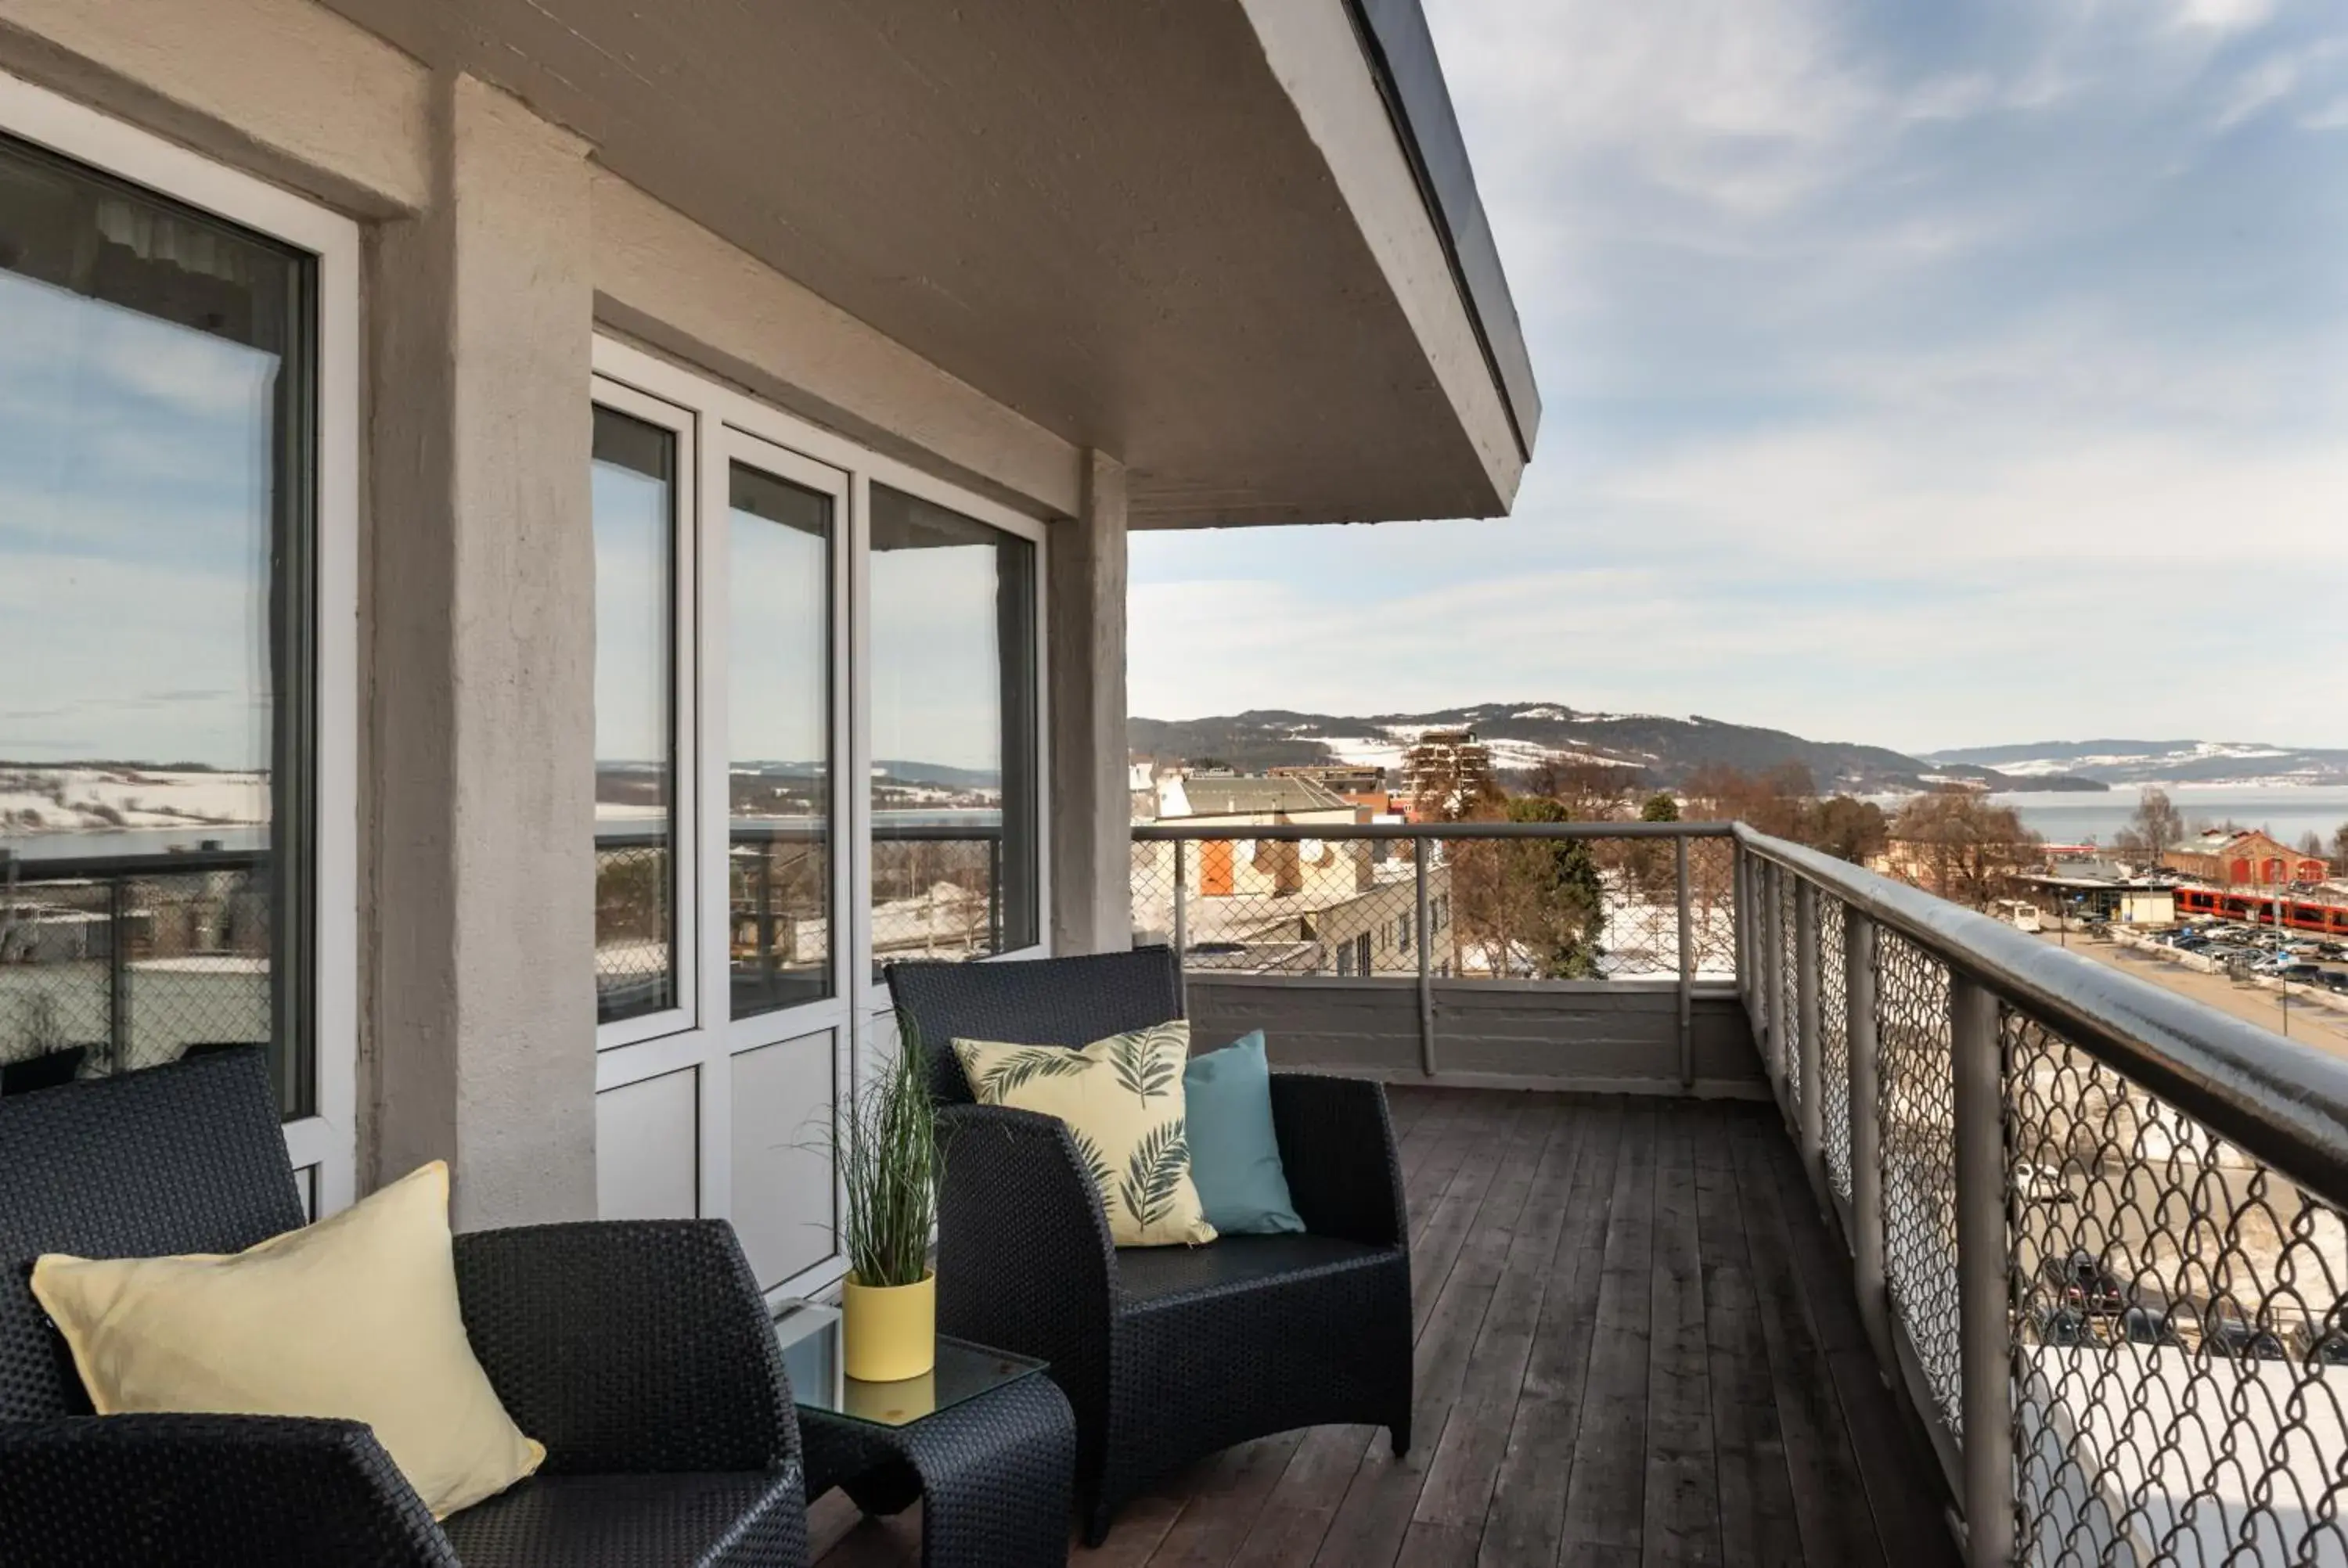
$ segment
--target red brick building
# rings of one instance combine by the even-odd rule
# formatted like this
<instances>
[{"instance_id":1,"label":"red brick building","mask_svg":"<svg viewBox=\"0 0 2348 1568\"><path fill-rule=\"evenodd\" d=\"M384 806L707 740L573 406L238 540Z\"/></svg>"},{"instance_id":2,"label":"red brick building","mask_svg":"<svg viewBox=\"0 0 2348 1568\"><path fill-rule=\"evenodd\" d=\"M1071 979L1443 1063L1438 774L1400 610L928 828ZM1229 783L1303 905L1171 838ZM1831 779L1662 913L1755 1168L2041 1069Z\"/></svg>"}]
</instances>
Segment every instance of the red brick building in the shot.
<instances>
[{"instance_id":1,"label":"red brick building","mask_svg":"<svg viewBox=\"0 0 2348 1568\"><path fill-rule=\"evenodd\" d=\"M2216 832L2201 835L2163 856L2164 866L2200 880L2223 885L2274 886L2280 884L2321 882L2330 874L2325 860L2293 849L2262 832Z\"/></svg>"}]
</instances>

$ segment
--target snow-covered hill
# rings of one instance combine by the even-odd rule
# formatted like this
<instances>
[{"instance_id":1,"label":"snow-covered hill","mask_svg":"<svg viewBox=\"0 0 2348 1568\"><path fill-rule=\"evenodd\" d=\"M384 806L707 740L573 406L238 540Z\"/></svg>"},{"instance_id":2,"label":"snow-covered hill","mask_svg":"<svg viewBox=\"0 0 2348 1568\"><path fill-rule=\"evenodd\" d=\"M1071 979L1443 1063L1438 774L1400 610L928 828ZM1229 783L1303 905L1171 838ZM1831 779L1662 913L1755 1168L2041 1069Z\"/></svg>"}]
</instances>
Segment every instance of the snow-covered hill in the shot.
<instances>
[{"instance_id":1,"label":"snow-covered hill","mask_svg":"<svg viewBox=\"0 0 2348 1568\"><path fill-rule=\"evenodd\" d=\"M2011 775L2075 774L2112 784L2348 784L2348 750L2297 748L2260 742L2161 741L2095 739L1947 750L1929 754L1928 762L1988 767Z\"/></svg>"}]
</instances>

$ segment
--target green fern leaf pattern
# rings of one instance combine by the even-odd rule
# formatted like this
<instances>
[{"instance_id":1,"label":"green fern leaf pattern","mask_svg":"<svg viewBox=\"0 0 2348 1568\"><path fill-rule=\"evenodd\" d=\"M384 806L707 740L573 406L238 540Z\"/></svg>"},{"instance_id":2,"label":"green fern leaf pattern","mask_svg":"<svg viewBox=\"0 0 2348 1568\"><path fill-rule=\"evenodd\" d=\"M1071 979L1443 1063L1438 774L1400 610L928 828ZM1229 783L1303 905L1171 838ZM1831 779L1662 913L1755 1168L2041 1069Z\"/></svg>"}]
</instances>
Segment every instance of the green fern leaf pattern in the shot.
<instances>
[{"instance_id":1,"label":"green fern leaf pattern","mask_svg":"<svg viewBox=\"0 0 2348 1568\"><path fill-rule=\"evenodd\" d=\"M1185 1118L1178 1115L1150 1130L1133 1149L1118 1193L1138 1225L1145 1230L1166 1217L1172 1208L1179 1183L1189 1168Z\"/></svg>"},{"instance_id":2,"label":"green fern leaf pattern","mask_svg":"<svg viewBox=\"0 0 2348 1568\"><path fill-rule=\"evenodd\" d=\"M1097 1190L1106 1201L1116 1189L1115 1178L1110 1167L1096 1142L1085 1132L1073 1125L1064 1122L1081 1159L1086 1166Z\"/></svg>"},{"instance_id":3,"label":"green fern leaf pattern","mask_svg":"<svg viewBox=\"0 0 2348 1568\"><path fill-rule=\"evenodd\" d=\"M1110 1062L1121 1086L1146 1103L1154 1097L1169 1093L1178 1075L1177 1052L1165 1049L1168 1042L1163 1032L1155 1030L1118 1037L1111 1045Z\"/></svg>"},{"instance_id":4,"label":"green fern leaf pattern","mask_svg":"<svg viewBox=\"0 0 2348 1568\"><path fill-rule=\"evenodd\" d=\"M1034 1079L1071 1076L1088 1071L1094 1064L1076 1052L1051 1047L1027 1048L997 1061L984 1075L982 1087L984 1097L990 1103L1000 1103L1005 1096Z\"/></svg>"}]
</instances>

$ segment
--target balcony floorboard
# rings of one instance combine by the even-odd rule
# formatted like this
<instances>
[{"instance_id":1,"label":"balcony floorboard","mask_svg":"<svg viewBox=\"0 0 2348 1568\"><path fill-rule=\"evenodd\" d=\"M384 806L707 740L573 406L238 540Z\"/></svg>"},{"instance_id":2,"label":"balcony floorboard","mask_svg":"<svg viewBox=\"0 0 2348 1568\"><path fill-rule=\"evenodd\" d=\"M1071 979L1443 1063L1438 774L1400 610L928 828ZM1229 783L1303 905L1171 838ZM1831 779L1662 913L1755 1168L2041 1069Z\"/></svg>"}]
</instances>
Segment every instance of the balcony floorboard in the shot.
<instances>
[{"instance_id":1,"label":"balcony floorboard","mask_svg":"<svg viewBox=\"0 0 2348 1568\"><path fill-rule=\"evenodd\" d=\"M1392 1098L1413 1229L1417 1361L1414 1449L1396 1461L1381 1430L1329 1427L1245 1443L1189 1469L1127 1509L1103 1548L1071 1553L1085 1568L1168 1568L1174 1564L1282 1565L1636 1563L1879 1564L1928 1568L1956 1561L1925 1457L1876 1372L1850 1296L1846 1267L1772 1107L1745 1103L1395 1088ZM837 1491L813 1510L825 1568L917 1563L920 1512L864 1522Z\"/></svg>"}]
</instances>

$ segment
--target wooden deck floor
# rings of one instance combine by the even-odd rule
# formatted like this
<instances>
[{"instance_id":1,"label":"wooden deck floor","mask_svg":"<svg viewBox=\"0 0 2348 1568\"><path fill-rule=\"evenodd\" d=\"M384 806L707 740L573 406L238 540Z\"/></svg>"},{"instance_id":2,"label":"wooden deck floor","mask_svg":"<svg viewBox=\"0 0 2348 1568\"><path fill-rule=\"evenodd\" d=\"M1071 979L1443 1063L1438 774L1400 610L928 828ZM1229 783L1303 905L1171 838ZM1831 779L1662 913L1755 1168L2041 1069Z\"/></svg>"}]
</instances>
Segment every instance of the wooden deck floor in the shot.
<instances>
[{"instance_id":1,"label":"wooden deck floor","mask_svg":"<svg viewBox=\"0 0 2348 1568\"><path fill-rule=\"evenodd\" d=\"M1381 1564L1885 1563L1926 1568L1956 1562L1923 1456L1878 1377L1846 1283L1848 1276L1773 1109L1760 1105L1399 1089L1393 1094L1414 1228L1417 1447L1397 1462L1381 1432L1350 1427L1281 1434L1215 1455L1126 1511L1105 1547L1070 1559L1102 1568L1210 1564ZM918 1563L919 1513L866 1522L837 1491L813 1509L819 1556L828 1568Z\"/></svg>"}]
</instances>

